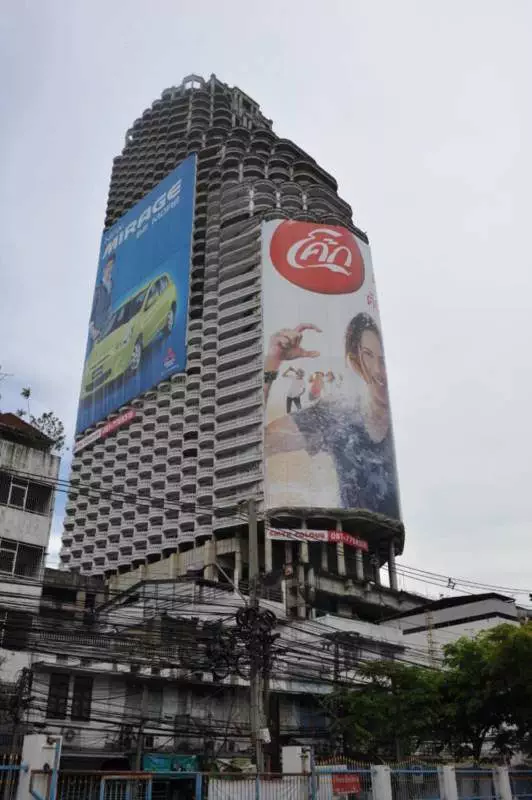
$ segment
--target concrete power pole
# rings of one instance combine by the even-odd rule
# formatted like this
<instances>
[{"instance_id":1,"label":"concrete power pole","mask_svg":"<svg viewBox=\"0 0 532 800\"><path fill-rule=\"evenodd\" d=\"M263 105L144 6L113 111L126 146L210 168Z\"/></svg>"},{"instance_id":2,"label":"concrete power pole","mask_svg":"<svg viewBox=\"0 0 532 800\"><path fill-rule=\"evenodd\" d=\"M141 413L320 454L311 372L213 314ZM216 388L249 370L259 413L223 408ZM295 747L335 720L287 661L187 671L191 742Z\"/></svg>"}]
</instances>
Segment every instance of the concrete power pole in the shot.
<instances>
[{"instance_id":1,"label":"concrete power pole","mask_svg":"<svg viewBox=\"0 0 532 800\"><path fill-rule=\"evenodd\" d=\"M257 773L264 772L264 754L261 733L264 718L263 707L264 694L263 696L261 661L259 650L255 645L254 637L251 637L250 670L250 717L252 740L255 750ZM255 611L257 621L258 616L260 592L259 575L259 557L256 507L254 499L249 499L247 503L248 520L249 568L249 604L251 609Z\"/></svg>"}]
</instances>

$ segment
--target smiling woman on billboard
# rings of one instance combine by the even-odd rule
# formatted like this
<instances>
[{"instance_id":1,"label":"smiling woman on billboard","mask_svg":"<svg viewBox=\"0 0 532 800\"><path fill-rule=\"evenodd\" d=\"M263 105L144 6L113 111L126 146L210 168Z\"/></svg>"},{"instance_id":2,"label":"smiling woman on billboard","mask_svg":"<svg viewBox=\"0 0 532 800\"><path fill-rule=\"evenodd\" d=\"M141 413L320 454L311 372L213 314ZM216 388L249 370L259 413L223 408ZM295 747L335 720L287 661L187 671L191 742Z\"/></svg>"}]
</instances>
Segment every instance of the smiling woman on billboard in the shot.
<instances>
[{"instance_id":1,"label":"smiling woman on billboard","mask_svg":"<svg viewBox=\"0 0 532 800\"><path fill-rule=\"evenodd\" d=\"M341 507L366 509L398 520L400 513L390 409L381 333L375 317L364 310L353 311L368 305L372 283L371 264L367 262L359 280L354 281L351 270L345 269L345 284L339 283L340 267L355 263L356 259L343 257L332 273L335 291L322 273L318 282L310 283L322 263L330 257L331 245L339 243L329 235L340 230L350 254L359 252L355 236L345 229L320 229L321 236L313 236L321 248L307 253L312 262L312 276L292 272L289 277L278 267L279 259L273 232L268 260L274 269L269 272L265 264L265 331L268 337L265 342L265 384L266 421L264 438L268 506L290 505L291 483L300 485L294 489L294 505L316 505L311 476L294 474L312 469L302 457L285 472L285 480L274 478L274 459L281 460L289 454L329 457L329 468L322 472L322 478L335 482L337 503ZM314 398L310 395L305 406L290 414L270 410L272 392L277 392L277 375L290 364L300 370L303 364L318 374L328 375L329 390ZM274 314L278 318L280 305L292 324L275 326L273 319L268 319L270 297L277 297ZM279 281L286 277L293 285L286 295ZM296 313L301 318L309 321L302 322L293 319ZM291 223L299 226L314 227L307 223ZM297 248L292 244L288 254Z\"/></svg>"}]
</instances>

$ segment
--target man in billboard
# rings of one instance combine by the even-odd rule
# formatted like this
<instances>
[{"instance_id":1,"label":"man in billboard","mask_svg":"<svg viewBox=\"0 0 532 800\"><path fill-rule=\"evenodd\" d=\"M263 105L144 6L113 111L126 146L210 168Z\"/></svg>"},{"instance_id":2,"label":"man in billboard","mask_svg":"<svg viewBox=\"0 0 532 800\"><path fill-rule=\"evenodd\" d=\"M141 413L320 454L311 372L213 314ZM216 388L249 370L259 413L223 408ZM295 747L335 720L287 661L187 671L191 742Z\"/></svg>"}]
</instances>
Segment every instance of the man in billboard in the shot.
<instances>
[{"instance_id":1,"label":"man in billboard","mask_svg":"<svg viewBox=\"0 0 532 800\"><path fill-rule=\"evenodd\" d=\"M301 410L301 397L305 390L305 386L304 377L305 373L303 369L295 369L292 367L288 367L282 375L286 378L291 377L290 383L287 390L286 399L286 408L287 414L291 414L292 405L294 405L297 410Z\"/></svg>"},{"instance_id":2,"label":"man in billboard","mask_svg":"<svg viewBox=\"0 0 532 800\"><path fill-rule=\"evenodd\" d=\"M109 319L112 307L112 290L113 286L112 275L115 263L115 256L111 255L106 262L103 268L101 283L97 284L95 289L89 327L89 344L87 356L89 355L96 340L100 334L105 328Z\"/></svg>"},{"instance_id":3,"label":"man in billboard","mask_svg":"<svg viewBox=\"0 0 532 800\"><path fill-rule=\"evenodd\" d=\"M276 419L265 427L265 457L283 453L305 451L312 456L325 452L331 457L336 473L341 504L342 508L362 508L374 511L395 519L400 517L387 385L381 336L378 326L369 314L362 312L352 318L345 333L345 358L348 368L363 379L366 389L365 398L342 396L323 397L308 407L290 415ZM283 362L304 358L318 358L319 351L305 349L301 343L306 330L321 332L316 325L305 323L293 328L283 328L271 336L265 359L265 399L267 403L271 387Z\"/></svg>"}]
</instances>

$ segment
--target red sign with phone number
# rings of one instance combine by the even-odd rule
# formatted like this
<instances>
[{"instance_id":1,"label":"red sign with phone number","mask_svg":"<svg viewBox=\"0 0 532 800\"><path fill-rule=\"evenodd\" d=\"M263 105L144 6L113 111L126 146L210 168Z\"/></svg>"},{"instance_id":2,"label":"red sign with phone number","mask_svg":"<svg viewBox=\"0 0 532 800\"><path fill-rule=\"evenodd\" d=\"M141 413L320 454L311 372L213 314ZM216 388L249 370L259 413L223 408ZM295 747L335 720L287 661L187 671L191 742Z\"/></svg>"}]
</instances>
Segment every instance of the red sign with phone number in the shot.
<instances>
[{"instance_id":1,"label":"red sign with phone number","mask_svg":"<svg viewBox=\"0 0 532 800\"><path fill-rule=\"evenodd\" d=\"M333 773L332 778L332 784L333 794L341 795L344 794L359 794L362 790L360 778L359 774L343 773Z\"/></svg>"}]
</instances>

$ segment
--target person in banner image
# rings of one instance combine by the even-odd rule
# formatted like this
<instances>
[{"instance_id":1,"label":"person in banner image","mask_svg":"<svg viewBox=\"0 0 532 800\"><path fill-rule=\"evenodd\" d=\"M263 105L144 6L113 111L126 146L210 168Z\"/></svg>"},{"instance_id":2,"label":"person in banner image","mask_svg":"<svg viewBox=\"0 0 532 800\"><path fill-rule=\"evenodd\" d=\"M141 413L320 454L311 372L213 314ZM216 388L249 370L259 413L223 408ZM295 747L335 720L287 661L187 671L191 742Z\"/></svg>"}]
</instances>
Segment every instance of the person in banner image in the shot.
<instances>
[{"instance_id":1,"label":"person in banner image","mask_svg":"<svg viewBox=\"0 0 532 800\"><path fill-rule=\"evenodd\" d=\"M291 378L287 391L286 398L286 408L287 414L291 414L292 405L299 410L301 409L301 397L305 390L305 386L304 377L305 373L303 369L295 369L292 367L288 367L283 373L283 377L287 378Z\"/></svg>"},{"instance_id":2,"label":"person in banner image","mask_svg":"<svg viewBox=\"0 0 532 800\"><path fill-rule=\"evenodd\" d=\"M97 285L95 289L89 327L89 344L87 356L89 355L95 342L100 334L105 328L110 316L112 305L112 290L113 286L112 275L115 264L115 256L111 255L106 262L103 268L101 282Z\"/></svg>"},{"instance_id":3,"label":"person in banner image","mask_svg":"<svg viewBox=\"0 0 532 800\"><path fill-rule=\"evenodd\" d=\"M330 455L335 466L342 508L364 508L399 520L400 515L389 403L381 334L373 318L368 313L359 313L350 321L345 334L344 348L347 367L364 380L367 390L365 399L345 395L322 398L306 408L268 423L265 432L265 458L273 455L304 450L312 456L324 451ZM282 329L271 336L265 359L264 390L266 402L281 365L287 360L318 357L320 352L304 349L302 342L305 330L322 331L316 326L306 322L292 329Z\"/></svg>"}]
</instances>

